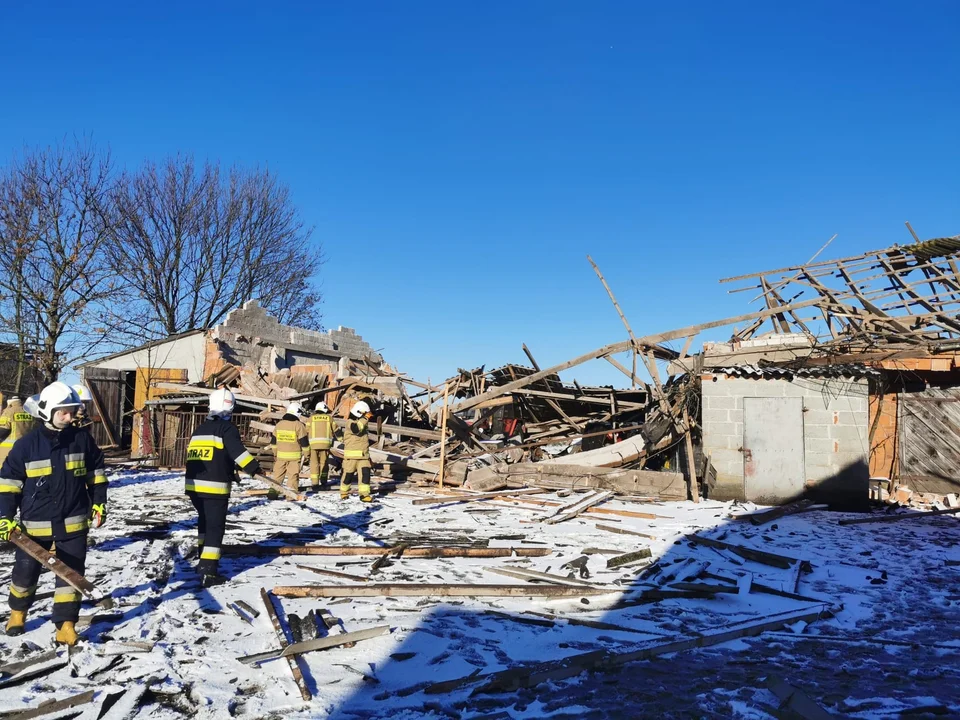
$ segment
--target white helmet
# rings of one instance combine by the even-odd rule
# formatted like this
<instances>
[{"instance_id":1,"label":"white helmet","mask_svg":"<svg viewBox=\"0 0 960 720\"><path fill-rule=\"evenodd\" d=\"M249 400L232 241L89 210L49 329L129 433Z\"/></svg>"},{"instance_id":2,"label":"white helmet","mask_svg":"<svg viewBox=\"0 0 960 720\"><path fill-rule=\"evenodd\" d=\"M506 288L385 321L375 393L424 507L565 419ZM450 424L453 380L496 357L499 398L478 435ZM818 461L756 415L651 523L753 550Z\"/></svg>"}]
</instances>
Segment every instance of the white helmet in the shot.
<instances>
[{"instance_id":1,"label":"white helmet","mask_svg":"<svg viewBox=\"0 0 960 720\"><path fill-rule=\"evenodd\" d=\"M209 416L219 416L225 419L229 419L233 412L235 404L235 398L233 393L224 387L216 390L209 395Z\"/></svg>"},{"instance_id":2,"label":"white helmet","mask_svg":"<svg viewBox=\"0 0 960 720\"><path fill-rule=\"evenodd\" d=\"M363 415L371 412L369 405L363 401L359 401L354 404L350 411L350 415L356 418L360 418Z\"/></svg>"},{"instance_id":3,"label":"white helmet","mask_svg":"<svg viewBox=\"0 0 960 720\"><path fill-rule=\"evenodd\" d=\"M92 402L92 395L89 389L85 385L81 384L77 384L72 386L72 388L76 394L83 403Z\"/></svg>"},{"instance_id":4,"label":"white helmet","mask_svg":"<svg viewBox=\"0 0 960 720\"><path fill-rule=\"evenodd\" d=\"M79 409L81 405L81 400L73 389L65 383L57 381L47 386L37 395L33 397L34 401L32 413L36 417L51 426L56 409L70 408Z\"/></svg>"},{"instance_id":5,"label":"white helmet","mask_svg":"<svg viewBox=\"0 0 960 720\"><path fill-rule=\"evenodd\" d=\"M321 401L315 405L315 411L321 413L329 413L330 411L329 407L327 406L325 402Z\"/></svg>"},{"instance_id":6,"label":"white helmet","mask_svg":"<svg viewBox=\"0 0 960 720\"><path fill-rule=\"evenodd\" d=\"M296 401L294 401L287 404L285 412L289 414L297 416L302 416L304 413L304 409L301 403Z\"/></svg>"}]
</instances>

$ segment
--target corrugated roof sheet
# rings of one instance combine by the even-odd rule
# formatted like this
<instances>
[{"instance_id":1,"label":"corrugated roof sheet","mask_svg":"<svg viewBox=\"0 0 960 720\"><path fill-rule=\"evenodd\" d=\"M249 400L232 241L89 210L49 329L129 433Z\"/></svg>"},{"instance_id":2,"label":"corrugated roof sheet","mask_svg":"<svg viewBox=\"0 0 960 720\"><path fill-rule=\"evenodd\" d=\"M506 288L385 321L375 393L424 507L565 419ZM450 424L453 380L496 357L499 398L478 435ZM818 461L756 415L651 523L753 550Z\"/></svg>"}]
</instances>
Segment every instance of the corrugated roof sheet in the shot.
<instances>
[{"instance_id":1,"label":"corrugated roof sheet","mask_svg":"<svg viewBox=\"0 0 960 720\"><path fill-rule=\"evenodd\" d=\"M745 365L716 368L710 372L720 373L735 377L742 377L758 379L791 379L795 377L842 378L861 378L877 376L881 374L878 370L864 365L856 364L839 364L835 365L814 366L801 368L763 367L752 365Z\"/></svg>"}]
</instances>

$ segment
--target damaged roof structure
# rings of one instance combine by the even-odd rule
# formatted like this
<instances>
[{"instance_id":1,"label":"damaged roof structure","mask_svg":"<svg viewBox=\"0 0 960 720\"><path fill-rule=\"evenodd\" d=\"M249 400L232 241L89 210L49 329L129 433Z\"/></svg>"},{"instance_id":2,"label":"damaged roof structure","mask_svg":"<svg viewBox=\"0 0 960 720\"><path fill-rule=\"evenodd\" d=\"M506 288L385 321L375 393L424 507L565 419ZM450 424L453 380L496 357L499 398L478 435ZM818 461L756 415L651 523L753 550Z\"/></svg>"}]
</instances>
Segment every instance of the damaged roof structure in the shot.
<instances>
[{"instance_id":1,"label":"damaged roof structure","mask_svg":"<svg viewBox=\"0 0 960 720\"><path fill-rule=\"evenodd\" d=\"M249 414L244 434L252 451L264 448L284 400L325 401L345 418L347 405L362 397L379 402L377 441L380 464L391 473L487 491L538 482L546 487L594 487L629 494L672 499L711 497L781 504L809 496L819 502L858 503L872 496L890 498L905 484L919 494L946 495L956 489L957 455L950 417L930 417L929 409L944 410L957 384L957 352L960 348L960 278L957 274L957 238L941 238L830 261L821 261L722 280L764 307L749 313L637 338L598 266L590 260L630 337L545 369L524 344L527 364L465 370L433 387L394 370L362 343L342 344L343 332L310 336L329 345L327 363L303 352L303 339L292 329L281 343L271 330L256 330L256 323L267 323L260 308L240 310L210 336L218 348L213 361L206 350L204 388L181 386L191 376L153 380L153 389L168 396L150 399L163 412L185 409L182 393L193 393L195 405L216 386L233 387ZM562 382L559 374L596 358L608 362L631 381L629 390ZM151 448L170 447L166 424L153 419ZM690 351L704 333L731 326L726 341L699 340L699 353ZM165 453L160 466L178 465L176 453ZM241 324L249 311L255 328ZM623 352L633 359L625 364L616 359Z\"/></svg>"}]
</instances>

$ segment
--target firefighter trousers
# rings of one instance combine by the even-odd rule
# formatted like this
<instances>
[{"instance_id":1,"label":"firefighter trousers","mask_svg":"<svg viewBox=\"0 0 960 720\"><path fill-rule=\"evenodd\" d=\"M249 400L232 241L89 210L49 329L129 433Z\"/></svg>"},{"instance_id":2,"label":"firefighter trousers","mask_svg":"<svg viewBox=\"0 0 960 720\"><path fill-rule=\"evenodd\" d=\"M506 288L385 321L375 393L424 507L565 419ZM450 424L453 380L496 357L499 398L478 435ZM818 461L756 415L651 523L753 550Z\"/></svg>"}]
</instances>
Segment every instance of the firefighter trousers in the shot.
<instances>
[{"instance_id":1,"label":"firefighter trousers","mask_svg":"<svg viewBox=\"0 0 960 720\"><path fill-rule=\"evenodd\" d=\"M369 460L351 461L344 461L341 477L340 492L342 496L349 494L352 483L359 473L358 493L361 498L371 496L370 478L371 476L371 466Z\"/></svg>"},{"instance_id":2,"label":"firefighter trousers","mask_svg":"<svg viewBox=\"0 0 960 720\"><path fill-rule=\"evenodd\" d=\"M13 610L27 611L33 603L42 567L40 563L18 547L16 551L11 581L9 600L9 607ZM79 617L81 594L58 576L55 583L52 619L58 626L65 621L76 622ZM87 550L87 532L62 539L56 540L54 554L67 566L82 575L85 570L85 562ZM50 551L53 539L30 538L46 550Z\"/></svg>"},{"instance_id":3,"label":"firefighter trousers","mask_svg":"<svg viewBox=\"0 0 960 720\"><path fill-rule=\"evenodd\" d=\"M198 514L198 548L200 555L198 569L202 575L218 575L222 544L225 532L225 527L228 504L228 496L213 496L196 493L190 493L190 498Z\"/></svg>"},{"instance_id":4,"label":"firefighter trousers","mask_svg":"<svg viewBox=\"0 0 960 720\"><path fill-rule=\"evenodd\" d=\"M276 458L273 471L273 479L278 483L284 484L290 489L296 492L299 492L299 475L302 462L301 456L296 459L284 459Z\"/></svg>"},{"instance_id":5,"label":"firefighter trousers","mask_svg":"<svg viewBox=\"0 0 960 720\"><path fill-rule=\"evenodd\" d=\"M320 485L325 486L328 484L328 469L329 449L310 448L310 480L313 487Z\"/></svg>"}]
</instances>

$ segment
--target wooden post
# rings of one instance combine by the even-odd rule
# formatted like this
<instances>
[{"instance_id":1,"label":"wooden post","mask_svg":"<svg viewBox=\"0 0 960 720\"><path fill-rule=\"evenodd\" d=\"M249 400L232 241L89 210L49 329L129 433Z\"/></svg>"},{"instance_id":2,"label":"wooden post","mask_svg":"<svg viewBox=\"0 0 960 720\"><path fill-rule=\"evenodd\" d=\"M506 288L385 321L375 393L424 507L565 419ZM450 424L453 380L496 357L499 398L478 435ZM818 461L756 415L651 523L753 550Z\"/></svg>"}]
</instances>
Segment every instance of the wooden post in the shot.
<instances>
[{"instance_id":1,"label":"wooden post","mask_svg":"<svg viewBox=\"0 0 960 720\"><path fill-rule=\"evenodd\" d=\"M699 490L697 484L696 465L691 430L691 425L688 412L684 407L683 416L683 420L685 428L685 440L688 471L688 486L692 500L696 503L700 503Z\"/></svg>"},{"instance_id":2,"label":"wooden post","mask_svg":"<svg viewBox=\"0 0 960 720\"><path fill-rule=\"evenodd\" d=\"M443 482L445 469L446 453L447 428L448 412L448 395L449 387L446 383L444 387L441 434L440 462L439 481L439 488L443 489Z\"/></svg>"}]
</instances>

